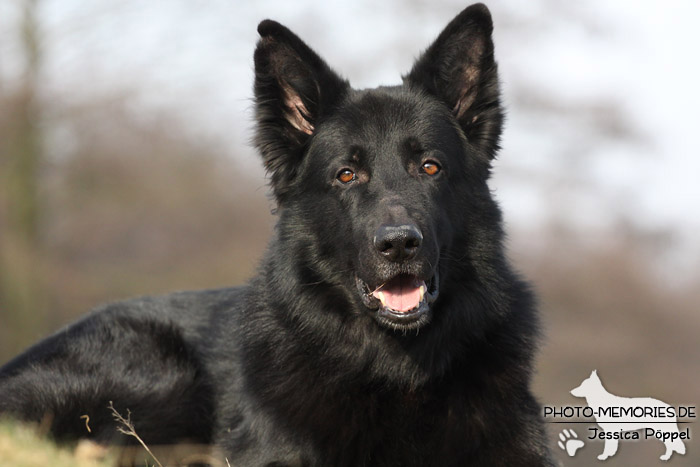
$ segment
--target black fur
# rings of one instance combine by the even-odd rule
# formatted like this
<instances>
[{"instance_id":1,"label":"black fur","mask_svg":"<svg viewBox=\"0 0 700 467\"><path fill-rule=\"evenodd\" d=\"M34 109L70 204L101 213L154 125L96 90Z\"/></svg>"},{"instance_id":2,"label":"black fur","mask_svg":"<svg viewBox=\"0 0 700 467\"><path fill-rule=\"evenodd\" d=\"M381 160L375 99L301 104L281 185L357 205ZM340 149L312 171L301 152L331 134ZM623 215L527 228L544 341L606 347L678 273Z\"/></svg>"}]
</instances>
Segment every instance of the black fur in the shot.
<instances>
[{"instance_id":1,"label":"black fur","mask_svg":"<svg viewBox=\"0 0 700 467\"><path fill-rule=\"evenodd\" d=\"M538 405L528 389L538 324L531 294L504 258L500 212L486 184L503 122L489 11L482 5L472 5L457 16L415 64L400 86L355 91L291 31L272 21L263 21L258 28L261 37L255 53L256 142L270 175L280 217L257 276L247 286L216 291L188 292L109 304L28 350L0 370L0 411L35 421L51 413L52 432L59 437L89 436L101 441L118 442L107 407L110 400L121 413L129 409L139 435L148 443L200 442L218 445L232 465L387 466L412 465L538 466L551 464ZM425 292L418 305L407 312L380 302L378 290L388 291L391 283L397 290ZM87 434L81 415L90 415L92 432ZM399 292L400 299L412 303L410 292Z\"/></svg>"}]
</instances>

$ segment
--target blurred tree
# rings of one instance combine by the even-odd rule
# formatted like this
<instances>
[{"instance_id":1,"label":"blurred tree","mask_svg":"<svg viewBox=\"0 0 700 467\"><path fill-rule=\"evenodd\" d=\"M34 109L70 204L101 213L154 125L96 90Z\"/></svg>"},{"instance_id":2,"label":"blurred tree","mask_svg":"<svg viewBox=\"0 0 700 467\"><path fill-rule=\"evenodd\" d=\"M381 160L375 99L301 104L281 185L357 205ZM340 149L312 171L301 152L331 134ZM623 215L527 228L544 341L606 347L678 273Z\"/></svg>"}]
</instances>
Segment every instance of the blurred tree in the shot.
<instances>
[{"instance_id":1,"label":"blurred tree","mask_svg":"<svg viewBox=\"0 0 700 467\"><path fill-rule=\"evenodd\" d=\"M0 329L35 329L40 322L44 294L41 277L40 250L38 230L40 215L38 180L42 159L41 136L39 124L39 107L37 101L37 84L41 61L41 51L37 16L38 0L24 0L22 17L19 31L25 62L25 67L22 82L16 91L6 98L5 109L1 128L0 149L3 155L0 176L0 188L3 205L0 209L0 227L2 234L0 238L0 312L4 320L9 320ZM0 331L0 351L16 346L21 337L16 334Z\"/></svg>"}]
</instances>

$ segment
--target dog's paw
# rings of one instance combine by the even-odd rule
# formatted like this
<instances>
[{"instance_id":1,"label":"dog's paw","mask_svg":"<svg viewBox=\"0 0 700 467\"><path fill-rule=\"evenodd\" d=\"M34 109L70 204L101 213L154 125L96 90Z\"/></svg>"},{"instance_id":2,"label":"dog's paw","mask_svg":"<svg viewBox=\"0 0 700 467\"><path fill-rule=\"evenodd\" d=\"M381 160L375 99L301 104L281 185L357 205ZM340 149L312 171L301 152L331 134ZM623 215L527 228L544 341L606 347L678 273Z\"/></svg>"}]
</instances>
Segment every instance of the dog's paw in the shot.
<instances>
[{"instance_id":1,"label":"dog's paw","mask_svg":"<svg viewBox=\"0 0 700 467\"><path fill-rule=\"evenodd\" d=\"M557 445L563 450L571 457L575 456L576 452L583 447L585 443L579 439L576 433L573 429L564 429L559 435L560 440Z\"/></svg>"}]
</instances>

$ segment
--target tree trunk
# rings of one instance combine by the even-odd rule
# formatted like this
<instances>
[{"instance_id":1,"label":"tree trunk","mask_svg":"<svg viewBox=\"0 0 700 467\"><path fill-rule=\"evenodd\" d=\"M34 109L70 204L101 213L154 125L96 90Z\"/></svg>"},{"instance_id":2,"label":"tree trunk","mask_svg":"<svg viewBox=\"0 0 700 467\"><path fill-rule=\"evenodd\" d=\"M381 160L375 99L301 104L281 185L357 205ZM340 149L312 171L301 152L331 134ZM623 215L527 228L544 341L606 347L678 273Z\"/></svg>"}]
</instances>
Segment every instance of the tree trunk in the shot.
<instances>
[{"instance_id":1,"label":"tree trunk","mask_svg":"<svg viewBox=\"0 0 700 467\"><path fill-rule=\"evenodd\" d=\"M0 194L2 198L0 208L0 324L0 354L5 355L15 352L41 331L45 309L44 288L42 284L39 227L40 218L39 183L39 172L42 161L41 134L39 124L39 108L37 102L37 83L41 60L37 16L37 0L25 0L21 27L19 29L26 63L23 80L19 89L4 102L0 125Z\"/></svg>"}]
</instances>

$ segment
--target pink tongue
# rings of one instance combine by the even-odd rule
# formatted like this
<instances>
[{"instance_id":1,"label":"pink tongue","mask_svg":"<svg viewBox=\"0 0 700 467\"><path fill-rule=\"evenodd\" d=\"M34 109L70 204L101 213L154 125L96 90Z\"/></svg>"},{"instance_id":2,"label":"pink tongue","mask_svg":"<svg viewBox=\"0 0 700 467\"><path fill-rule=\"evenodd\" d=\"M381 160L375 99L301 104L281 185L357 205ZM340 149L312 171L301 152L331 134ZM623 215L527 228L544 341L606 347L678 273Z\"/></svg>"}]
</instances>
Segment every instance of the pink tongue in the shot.
<instances>
[{"instance_id":1,"label":"pink tongue","mask_svg":"<svg viewBox=\"0 0 700 467\"><path fill-rule=\"evenodd\" d=\"M417 307L420 302L420 287L426 284L422 281L418 281L416 278L407 276L399 276L385 284L373 293L378 299L378 293L382 292L384 296L384 300L387 307L393 310L401 312L405 312Z\"/></svg>"}]
</instances>

